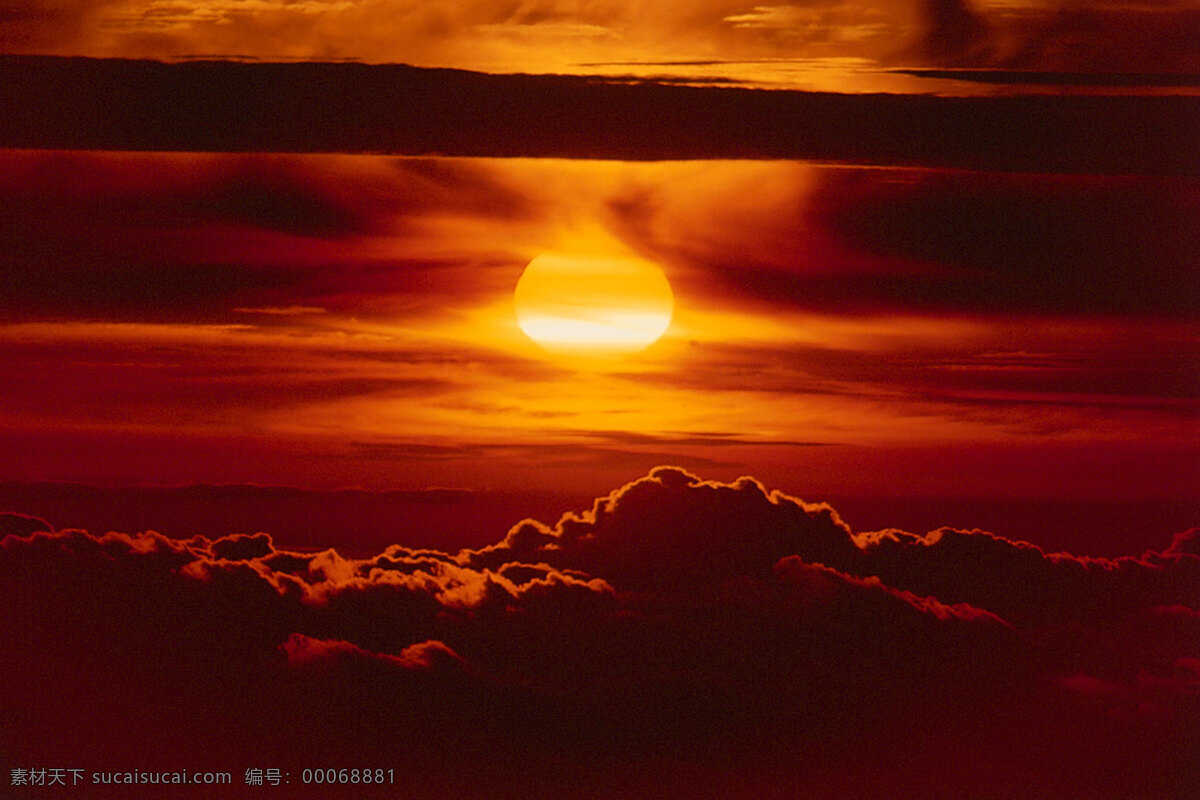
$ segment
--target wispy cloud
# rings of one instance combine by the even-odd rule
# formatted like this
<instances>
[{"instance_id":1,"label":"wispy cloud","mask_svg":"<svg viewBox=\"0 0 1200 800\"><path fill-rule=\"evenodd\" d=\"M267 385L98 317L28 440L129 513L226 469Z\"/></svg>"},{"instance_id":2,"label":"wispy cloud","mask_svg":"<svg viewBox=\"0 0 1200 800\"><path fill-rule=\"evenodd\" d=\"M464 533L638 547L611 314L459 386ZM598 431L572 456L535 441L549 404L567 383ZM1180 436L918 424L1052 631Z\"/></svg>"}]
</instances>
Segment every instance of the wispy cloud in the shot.
<instances>
[{"instance_id":1,"label":"wispy cloud","mask_svg":"<svg viewBox=\"0 0 1200 800\"><path fill-rule=\"evenodd\" d=\"M1197 71L1197 9L1187 0L1140 5L1110 0L1085 6L1063 2L972 2L968 0L935 0L898 4L814 2L748 4L731 0L711 0L683 5L605 0L583 4L566 0L508 3L457 0L436 4L382 0L158 0L97 0L70 4L36 0L3 8L13 51L81 55L173 57L207 53L271 58L354 59L490 69L511 72L565 70L580 62L645 61L676 62L678 75L689 74L681 62L785 58L858 58L870 64L905 67L999 67L1015 69L1144 72Z\"/></svg>"}]
</instances>

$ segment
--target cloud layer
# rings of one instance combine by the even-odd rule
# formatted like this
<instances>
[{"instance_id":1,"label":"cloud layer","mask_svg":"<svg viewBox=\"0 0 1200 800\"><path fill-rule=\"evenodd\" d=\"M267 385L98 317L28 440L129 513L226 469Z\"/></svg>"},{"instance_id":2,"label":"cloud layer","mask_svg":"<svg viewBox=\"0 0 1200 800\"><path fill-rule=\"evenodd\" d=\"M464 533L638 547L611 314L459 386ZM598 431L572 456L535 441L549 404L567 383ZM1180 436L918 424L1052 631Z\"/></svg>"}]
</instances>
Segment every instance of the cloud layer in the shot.
<instances>
[{"instance_id":1,"label":"cloud layer","mask_svg":"<svg viewBox=\"0 0 1200 800\"><path fill-rule=\"evenodd\" d=\"M1200 14L1191 0L1136 4L1108 0L1082 5L1063 0L989 3L960 0L917 0L882 4L820 0L758 5L726 0L682 4L639 0L492 2L454 0L433 6L408 0L256 0L180 0L169 4L132 0L90 0L71 4L50 0L19 0L0 6L0 18L10 27L9 46L18 52L167 57L204 54L323 59L359 58L371 61L407 61L421 65L487 67L510 70L565 69L583 62L641 59L659 61L785 58L856 58L885 64L1097 71L1168 72L1200 69L1197 30Z\"/></svg>"},{"instance_id":2,"label":"cloud layer","mask_svg":"<svg viewBox=\"0 0 1200 800\"><path fill-rule=\"evenodd\" d=\"M408 797L460 792L501 797L783 797L811 791L828 797L983 796L1174 797L1200 779L1188 735L1200 719L1200 567L1196 529L1179 535L1159 552L1111 560L1076 558L977 531L853 533L832 508L769 491L753 478L716 484L674 467L661 467L549 526L526 519L494 546L452 553L393 545L369 559L281 549L265 534L174 540L155 534L52 532L38 519L6 514L0 548L0 662L9 760L102 768L127 763L165 768L182 760L205 768L391 766Z\"/></svg>"}]
</instances>

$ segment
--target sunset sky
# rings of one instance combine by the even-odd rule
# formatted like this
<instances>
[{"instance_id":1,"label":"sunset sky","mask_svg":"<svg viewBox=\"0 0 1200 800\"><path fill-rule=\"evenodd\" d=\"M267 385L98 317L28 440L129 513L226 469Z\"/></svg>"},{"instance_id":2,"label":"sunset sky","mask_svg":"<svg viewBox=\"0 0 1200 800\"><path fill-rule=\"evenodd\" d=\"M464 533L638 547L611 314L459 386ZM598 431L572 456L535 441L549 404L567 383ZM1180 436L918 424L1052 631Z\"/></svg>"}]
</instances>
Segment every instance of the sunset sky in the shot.
<instances>
[{"instance_id":1,"label":"sunset sky","mask_svg":"<svg viewBox=\"0 0 1200 800\"><path fill-rule=\"evenodd\" d=\"M924 0L900 3L390 0L0 0L0 332L0 513L0 714L0 784L14 768L232 769L237 797L246 767L388 767L405 773L383 796L680 797L1176 798L1199 786L1200 604L1200 362L1200 157L1200 4Z\"/></svg>"},{"instance_id":2,"label":"sunset sky","mask_svg":"<svg viewBox=\"0 0 1200 800\"><path fill-rule=\"evenodd\" d=\"M9 481L65 481L106 486L250 483L313 488L563 490L584 501L659 463L677 463L727 481L749 473L816 498L845 495L1160 501L1169 512L1196 495L1196 244L1200 199L1190 178L1080 175L1053 176L736 161L629 163L587 161L9 151L3 154L3 382L0 476ZM674 292L674 314L664 337L639 354L597 359L547 352L517 328L512 290L531 258L554 251L591 255L633 254L660 265ZM1078 541L1075 549L1114 555L1114 543ZM1130 543L1141 548L1172 531L1160 529Z\"/></svg>"},{"instance_id":3,"label":"sunset sky","mask_svg":"<svg viewBox=\"0 0 1200 800\"><path fill-rule=\"evenodd\" d=\"M354 60L503 72L641 75L696 80L750 80L765 84L853 91L915 89L921 82L905 83L878 70L936 68L1022 70L1103 73L1194 73L1200 70L1200 8L1193 0L1069 2L1062 0L903 0L885 3L814 1L758 5L725 0L670 3L654 0L457 0L435 3L398 0L7 0L0 8L5 52L173 59L216 56L272 60Z\"/></svg>"}]
</instances>

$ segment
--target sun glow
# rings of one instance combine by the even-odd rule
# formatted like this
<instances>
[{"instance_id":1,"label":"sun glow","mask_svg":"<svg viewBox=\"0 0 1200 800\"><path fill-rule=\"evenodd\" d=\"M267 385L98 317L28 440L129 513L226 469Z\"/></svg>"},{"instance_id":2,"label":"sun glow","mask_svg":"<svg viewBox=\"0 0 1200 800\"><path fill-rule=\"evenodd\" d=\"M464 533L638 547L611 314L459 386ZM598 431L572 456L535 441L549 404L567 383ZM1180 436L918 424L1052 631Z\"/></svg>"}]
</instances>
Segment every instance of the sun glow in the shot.
<instances>
[{"instance_id":1,"label":"sun glow","mask_svg":"<svg viewBox=\"0 0 1200 800\"><path fill-rule=\"evenodd\" d=\"M583 256L545 252L533 259L525 269L514 290L514 307L519 327L531 339L550 352L577 355L606 356L638 352L658 340L670 325L674 306L671 288L661 269L650 261L630 256Z\"/></svg>"}]
</instances>

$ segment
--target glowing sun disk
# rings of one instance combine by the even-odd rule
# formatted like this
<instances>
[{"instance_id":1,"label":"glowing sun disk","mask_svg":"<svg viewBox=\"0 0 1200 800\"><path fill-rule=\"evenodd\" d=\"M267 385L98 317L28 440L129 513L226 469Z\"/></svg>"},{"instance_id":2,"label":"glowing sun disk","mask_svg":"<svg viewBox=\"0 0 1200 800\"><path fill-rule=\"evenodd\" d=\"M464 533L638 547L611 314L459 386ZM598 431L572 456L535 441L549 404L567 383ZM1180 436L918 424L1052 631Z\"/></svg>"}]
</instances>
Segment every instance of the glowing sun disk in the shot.
<instances>
[{"instance_id":1,"label":"glowing sun disk","mask_svg":"<svg viewBox=\"0 0 1200 800\"><path fill-rule=\"evenodd\" d=\"M519 326L524 333L545 349L552 352L600 355L633 353L645 348L661 337L670 325L674 303L671 289L661 269L649 261L627 256L605 257L545 253L533 259L525 269L514 291L514 306Z\"/></svg>"}]
</instances>

